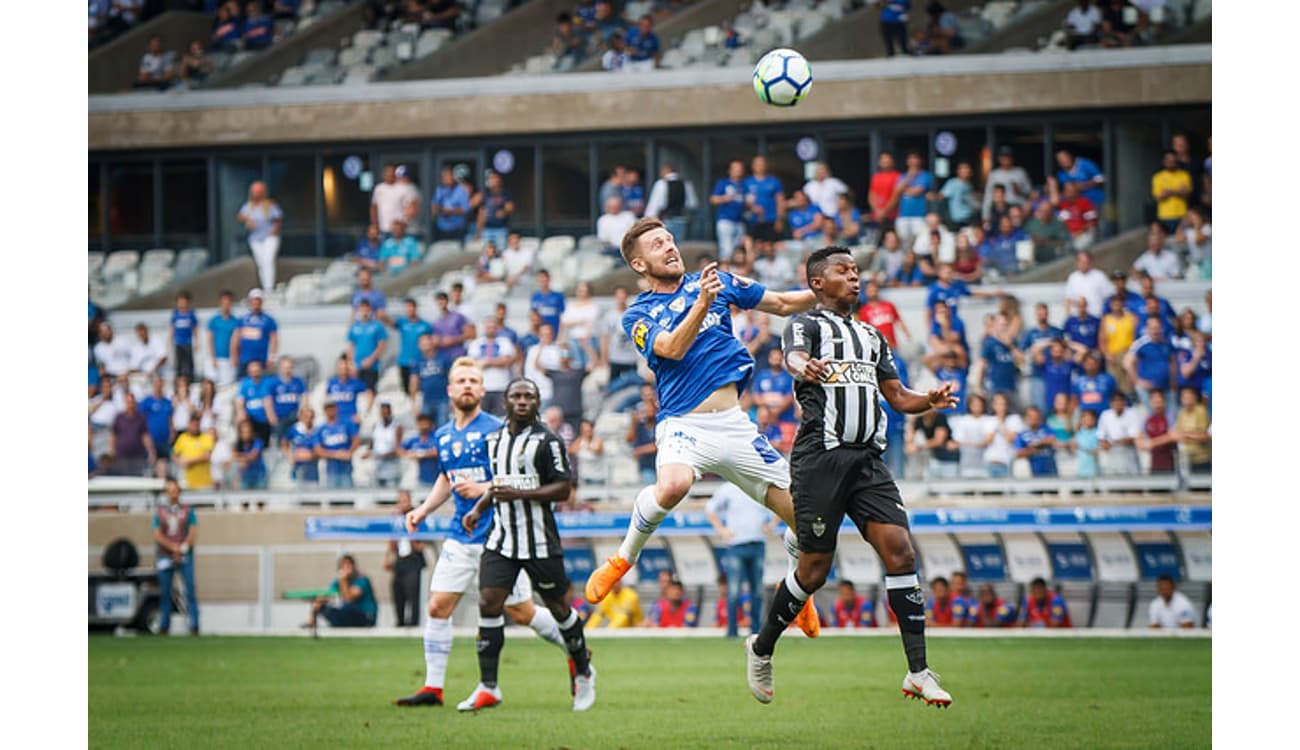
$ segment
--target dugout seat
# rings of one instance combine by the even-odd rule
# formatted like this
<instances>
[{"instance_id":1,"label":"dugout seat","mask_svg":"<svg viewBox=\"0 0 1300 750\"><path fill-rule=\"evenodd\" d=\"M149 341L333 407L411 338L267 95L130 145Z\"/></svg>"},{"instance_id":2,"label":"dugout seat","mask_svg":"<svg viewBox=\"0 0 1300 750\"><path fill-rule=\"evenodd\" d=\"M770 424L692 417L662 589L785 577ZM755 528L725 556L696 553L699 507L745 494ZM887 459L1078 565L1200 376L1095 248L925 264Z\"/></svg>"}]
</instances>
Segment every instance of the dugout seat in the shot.
<instances>
[{"instance_id":1,"label":"dugout seat","mask_svg":"<svg viewBox=\"0 0 1300 750\"><path fill-rule=\"evenodd\" d=\"M1111 532L1100 532L1087 535L1092 552L1098 580L1090 626L1100 628L1126 628L1133 617L1135 600L1135 585L1138 579L1137 560L1132 547L1123 535Z\"/></svg>"},{"instance_id":2,"label":"dugout seat","mask_svg":"<svg viewBox=\"0 0 1300 750\"><path fill-rule=\"evenodd\" d=\"M665 537L665 542L671 554L676 575L689 590L698 587L716 587L719 570L713 551L706 539L702 537L685 536Z\"/></svg>"},{"instance_id":3,"label":"dugout seat","mask_svg":"<svg viewBox=\"0 0 1300 750\"><path fill-rule=\"evenodd\" d=\"M1001 538L1006 564L1007 574L1010 579L1019 583L1027 584L1037 577L1049 580L1053 577L1046 549L1039 538L1031 534L1003 534Z\"/></svg>"},{"instance_id":4,"label":"dugout seat","mask_svg":"<svg viewBox=\"0 0 1300 750\"><path fill-rule=\"evenodd\" d=\"M1175 532L1174 536L1181 552L1186 580L1198 582L1212 582L1212 549L1211 534L1207 532Z\"/></svg>"},{"instance_id":5,"label":"dugout seat","mask_svg":"<svg viewBox=\"0 0 1300 750\"><path fill-rule=\"evenodd\" d=\"M920 577L924 583L938 576L949 577L953 571L967 569L963 556L952 538L946 534L924 534L913 536L913 545L916 549ZM976 580L975 575L969 575L972 581Z\"/></svg>"},{"instance_id":6,"label":"dugout seat","mask_svg":"<svg viewBox=\"0 0 1300 750\"><path fill-rule=\"evenodd\" d=\"M837 567L838 576L836 580L828 581L828 586L837 585L840 580L851 580L860 592L867 586L875 586L883 582L884 570L879 557L873 548L859 536L842 534L838 537L837 550Z\"/></svg>"}]
</instances>

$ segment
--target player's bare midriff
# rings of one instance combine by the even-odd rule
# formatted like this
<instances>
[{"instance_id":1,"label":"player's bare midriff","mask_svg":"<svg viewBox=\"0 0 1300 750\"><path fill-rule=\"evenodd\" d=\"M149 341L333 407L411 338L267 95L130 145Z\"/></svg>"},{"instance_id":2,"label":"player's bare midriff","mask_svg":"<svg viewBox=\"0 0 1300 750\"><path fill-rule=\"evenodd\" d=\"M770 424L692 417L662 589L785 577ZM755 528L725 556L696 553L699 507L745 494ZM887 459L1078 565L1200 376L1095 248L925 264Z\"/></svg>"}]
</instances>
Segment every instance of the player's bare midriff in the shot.
<instances>
[{"instance_id":1,"label":"player's bare midriff","mask_svg":"<svg viewBox=\"0 0 1300 750\"><path fill-rule=\"evenodd\" d=\"M730 383L719 388L712 393L694 409L689 413L694 414L703 414L719 412L729 409L738 405L739 401L737 387Z\"/></svg>"}]
</instances>

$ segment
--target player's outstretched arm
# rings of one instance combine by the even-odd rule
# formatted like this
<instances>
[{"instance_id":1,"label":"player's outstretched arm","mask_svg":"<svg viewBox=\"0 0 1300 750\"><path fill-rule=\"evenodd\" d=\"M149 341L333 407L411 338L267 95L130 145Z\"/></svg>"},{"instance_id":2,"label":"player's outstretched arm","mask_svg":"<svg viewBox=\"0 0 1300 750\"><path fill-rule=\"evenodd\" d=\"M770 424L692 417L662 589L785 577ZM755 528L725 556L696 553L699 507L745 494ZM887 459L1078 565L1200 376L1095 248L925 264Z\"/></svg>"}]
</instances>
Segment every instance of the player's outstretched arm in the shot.
<instances>
[{"instance_id":1,"label":"player's outstretched arm","mask_svg":"<svg viewBox=\"0 0 1300 750\"><path fill-rule=\"evenodd\" d=\"M769 290L764 293L755 309L771 314L783 316L789 316L812 309L816 304L816 297L811 290L775 292Z\"/></svg>"},{"instance_id":2,"label":"player's outstretched arm","mask_svg":"<svg viewBox=\"0 0 1300 750\"><path fill-rule=\"evenodd\" d=\"M405 520L407 531L411 533L415 532L420 523L450 498L451 490L451 485L445 474L440 473L438 478L427 497L421 505L407 513Z\"/></svg>"},{"instance_id":3,"label":"player's outstretched arm","mask_svg":"<svg viewBox=\"0 0 1300 750\"><path fill-rule=\"evenodd\" d=\"M942 409L956 407L960 401L953 393L953 383L942 383L940 387L924 393L906 388L899 379L894 378L882 381L879 386L880 391L892 408L900 412L910 414L920 414L932 408Z\"/></svg>"}]
</instances>

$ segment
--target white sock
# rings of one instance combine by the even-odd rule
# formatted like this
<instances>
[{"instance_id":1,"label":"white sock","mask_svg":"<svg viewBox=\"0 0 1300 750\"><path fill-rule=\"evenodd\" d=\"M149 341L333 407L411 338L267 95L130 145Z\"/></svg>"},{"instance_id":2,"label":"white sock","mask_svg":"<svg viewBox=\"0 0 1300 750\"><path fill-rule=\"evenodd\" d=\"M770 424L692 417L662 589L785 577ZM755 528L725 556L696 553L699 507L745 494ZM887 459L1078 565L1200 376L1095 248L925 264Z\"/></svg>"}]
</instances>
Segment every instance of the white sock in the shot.
<instances>
[{"instance_id":1,"label":"white sock","mask_svg":"<svg viewBox=\"0 0 1300 750\"><path fill-rule=\"evenodd\" d=\"M784 533L783 540L788 559L788 565L787 572L792 573L798 568L799 553L797 535L793 529L787 528Z\"/></svg>"},{"instance_id":2,"label":"white sock","mask_svg":"<svg viewBox=\"0 0 1300 750\"><path fill-rule=\"evenodd\" d=\"M558 624L547 607L535 607L535 613L532 619L528 624L539 636L563 650L567 653L567 648Z\"/></svg>"},{"instance_id":3,"label":"white sock","mask_svg":"<svg viewBox=\"0 0 1300 750\"><path fill-rule=\"evenodd\" d=\"M630 563L636 562L642 549L670 511L661 507L656 500L655 486L651 485L642 489L635 498L633 511L628 531L619 549L619 556Z\"/></svg>"},{"instance_id":4,"label":"white sock","mask_svg":"<svg viewBox=\"0 0 1300 750\"><path fill-rule=\"evenodd\" d=\"M444 686L445 676L449 655L452 645L452 627L450 619L441 619L429 617L426 622L423 640L426 664L426 676L425 687L440 688Z\"/></svg>"}]
</instances>

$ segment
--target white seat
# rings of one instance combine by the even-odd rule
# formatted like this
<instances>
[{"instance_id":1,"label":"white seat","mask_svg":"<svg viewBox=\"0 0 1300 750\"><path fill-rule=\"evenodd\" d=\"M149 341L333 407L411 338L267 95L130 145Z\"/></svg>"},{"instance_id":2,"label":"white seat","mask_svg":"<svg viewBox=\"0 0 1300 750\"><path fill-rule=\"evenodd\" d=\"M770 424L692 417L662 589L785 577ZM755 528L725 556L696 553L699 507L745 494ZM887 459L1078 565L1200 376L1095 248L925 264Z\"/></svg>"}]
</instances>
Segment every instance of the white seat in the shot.
<instances>
[{"instance_id":1,"label":"white seat","mask_svg":"<svg viewBox=\"0 0 1300 750\"><path fill-rule=\"evenodd\" d=\"M140 270L140 279L137 294L143 295L152 293L170 284L173 278L173 272L171 268L164 266L156 266L150 267L142 266Z\"/></svg>"},{"instance_id":2,"label":"white seat","mask_svg":"<svg viewBox=\"0 0 1300 750\"><path fill-rule=\"evenodd\" d=\"M105 253L94 251L88 252L88 274L93 277L100 271L105 261Z\"/></svg>"},{"instance_id":3,"label":"white seat","mask_svg":"<svg viewBox=\"0 0 1300 750\"><path fill-rule=\"evenodd\" d=\"M206 248L195 247L182 250L178 255L175 267L175 278L182 279L193 275L203 270L207 265L209 254Z\"/></svg>"},{"instance_id":4,"label":"white seat","mask_svg":"<svg viewBox=\"0 0 1300 750\"><path fill-rule=\"evenodd\" d=\"M1029 583L1035 578L1052 579L1052 573L1049 559L1045 547L1038 537L1030 534L1006 534L1002 536L1008 576L1011 580L1021 583Z\"/></svg>"},{"instance_id":5,"label":"white seat","mask_svg":"<svg viewBox=\"0 0 1300 750\"><path fill-rule=\"evenodd\" d=\"M338 64L343 67L348 68L366 61L369 52L368 48L360 48L355 46L343 50L339 53Z\"/></svg>"},{"instance_id":6,"label":"white seat","mask_svg":"<svg viewBox=\"0 0 1300 750\"><path fill-rule=\"evenodd\" d=\"M368 83L373 77L375 71L372 66L365 64L359 64L347 68L343 82L345 84L361 84Z\"/></svg>"},{"instance_id":7,"label":"white seat","mask_svg":"<svg viewBox=\"0 0 1300 750\"><path fill-rule=\"evenodd\" d=\"M584 235L578 238L576 246L579 252L600 252L603 246L598 236L594 235Z\"/></svg>"},{"instance_id":8,"label":"white seat","mask_svg":"<svg viewBox=\"0 0 1300 750\"><path fill-rule=\"evenodd\" d=\"M352 38L352 47L367 50L382 43L384 36L383 31L364 29L356 31Z\"/></svg>"},{"instance_id":9,"label":"white seat","mask_svg":"<svg viewBox=\"0 0 1300 750\"><path fill-rule=\"evenodd\" d=\"M462 245L460 241L454 240L439 240L431 244L425 256L425 262L429 262L442 257L450 257L460 253Z\"/></svg>"},{"instance_id":10,"label":"white seat","mask_svg":"<svg viewBox=\"0 0 1300 750\"><path fill-rule=\"evenodd\" d=\"M616 262L614 258L601 254L593 254L577 258L579 262L577 276L577 281L592 281L604 275L614 268Z\"/></svg>"},{"instance_id":11,"label":"white seat","mask_svg":"<svg viewBox=\"0 0 1300 750\"><path fill-rule=\"evenodd\" d=\"M1102 582L1133 583L1138 580L1138 568L1135 553L1128 540L1118 533L1100 532L1088 534L1088 541L1092 549L1096 568L1097 579Z\"/></svg>"},{"instance_id":12,"label":"white seat","mask_svg":"<svg viewBox=\"0 0 1300 750\"><path fill-rule=\"evenodd\" d=\"M925 534L914 537L918 555L918 561L923 580L929 580L939 576L949 577L953 571L962 570L966 567L962 556L956 545L950 537L944 534Z\"/></svg>"},{"instance_id":13,"label":"white seat","mask_svg":"<svg viewBox=\"0 0 1300 750\"><path fill-rule=\"evenodd\" d=\"M1174 532L1181 549L1186 573L1185 579L1189 581L1212 581L1212 551L1211 536L1209 532Z\"/></svg>"},{"instance_id":14,"label":"white seat","mask_svg":"<svg viewBox=\"0 0 1300 750\"><path fill-rule=\"evenodd\" d=\"M665 540L672 555L677 576L685 586L691 587L716 585L719 573L711 546L701 537L666 537Z\"/></svg>"},{"instance_id":15,"label":"white seat","mask_svg":"<svg viewBox=\"0 0 1300 750\"><path fill-rule=\"evenodd\" d=\"M319 303L320 291L320 277L315 274L300 274L289 279L286 294L286 304L297 306L313 305Z\"/></svg>"},{"instance_id":16,"label":"white seat","mask_svg":"<svg viewBox=\"0 0 1300 750\"><path fill-rule=\"evenodd\" d=\"M308 77L308 69L301 66L293 66L286 69L281 73L278 84L282 86L297 86L304 85Z\"/></svg>"},{"instance_id":17,"label":"white seat","mask_svg":"<svg viewBox=\"0 0 1300 750\"><path fill-rule=\"evenodd\" d=\"M140 257L139 251L133 250L118 250L107 256L101 270L106 277L120 274L128 270L133 269L138 265Z\"/></svg>"},{"instance_id":18,"label":"white seat","mask_svg":"<svg viewBox=\"0 0 1300 750\"><path fill-rule=\"evenodd\" d=\"M372 52L370 58L370 63L378 70L393 66L398 61L395 52L390 46L376 47Z\"/></svg>"},{"instance_id":19,"label":"white seat","mask_svg":"<svg viewBox=\"0 0 1300 750\"><path fill-rule=\"evenodd\" d=\"M174 250L166 248L156 248L145 251L141 258L141 266L171 266L175 259L176 253Z\"/></svg>"}]
</instances>

